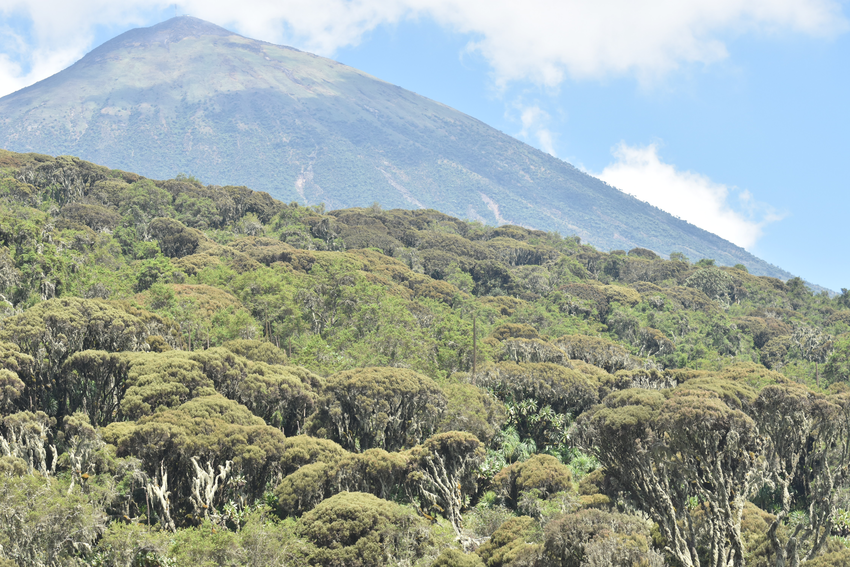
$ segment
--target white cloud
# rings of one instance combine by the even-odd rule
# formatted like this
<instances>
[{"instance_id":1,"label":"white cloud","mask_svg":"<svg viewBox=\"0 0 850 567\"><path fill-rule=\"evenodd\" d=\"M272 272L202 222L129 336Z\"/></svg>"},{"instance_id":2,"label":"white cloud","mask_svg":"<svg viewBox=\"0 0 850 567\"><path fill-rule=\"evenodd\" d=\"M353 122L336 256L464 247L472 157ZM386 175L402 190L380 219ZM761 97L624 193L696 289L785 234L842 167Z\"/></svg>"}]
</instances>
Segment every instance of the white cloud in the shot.
<instances>
[{"instance_id":1,"label":"white cloud","mask_svg":"<svg viewBox=\"0 0 850 567\"><path fill-rule=\"evenodd\" d=\"M155 4L150 2L131 1L124 4L105 0L82 0L78 2L66 2L59 0L0 0L0 40L0 97L46 78L76 62L89 50L93 48L94 31L97 26L119 27L133 24L142 25L145 21L143 14ZM27 30L13 29L9 23L14 18L17 22L27 21L30 25Z\"/></svg>"},{"instance_id":2,"label":"white cloud","mask_svg":"<svg viewBox=\"0 0 850 567\"><path fill-rule=\"evenodd\" d=\"M661 161L656 144L641 147L629 146L622 143L612 150L616 160L596 176L621 190L658 207L699 227L716 234L746 249L751 248L761 236L763 229L767 224L779 220L783 217L767 205L757 202L748 191L738 191L698 173L677 170L675 166ZM730 202L737 191L738 211Z\"/></svg>"},{"instance_id":3,"label":"white cloud","mask_svg":"<svg viewBox=\"0 0 850 567\"><path fill-rule=\"evenodd\" d=\"M177 3L178 10L234 29L242 34L278 43L286 42L328 56L340 47L359 43L365 34L383 24L393 24L405 19L430 18L449 29L473 36L468 49L480 52L491 64L496 82L529 81L555 88L567 77L582 78L633 75L645 81L663 75L685 64L715 62L728 56L723 38L733 33L799 33L817 37L831 37L849 27L838 0L612 0L527 0L521 3L512 0L250 0L234 2L219 0L184 0ZM60 70L61 53L82 56L81 44L91 49L92 30L98 25L117 26L147 22L143 15L169 8L170 2L145 0L74 0L0 0L0 18L15 14L32 20L33 40L26 50L13 53L0 70L0 85L11 85ZM25 70L36 62L27 53L40 53L45 61L53 60L52 68L42 67L35 76Z\"/></svg>"},{"instance_id":4,"label":"white cloud","mask_svg":"<svg viewBox=\"0 0 850 567\"><path fill-rule=\"evenodd\" d=\"M737 33L763 30L790 31L818 36L832 34L847 27L839 5L828 0L694 0L682 1L654 0L639 2L628 0L601 0L590 2L578 0L525 2L520 9L509 9L513 2L477 0L444 7L437 17L463 31L480 34L481 39L473 44L492 64L498 81L529 80L551 87L559 85L566 76L595 79L613 75L636 75L643 81L670 72L683 64L696 63L712 63L727 57L727 51L721 37L731 31Z\"/></svg>"},{"instance_id":5,"label":"white cloud","mask_svg":"<svg viewBox=\"0 0 850 567\"><path fill-rule=\"evenodd\" d=\"M519 119L522 125L522 129L517 136L535 143L544 151L555 157L556 155L554 148L554 135L550 129L546 126L550 118L549 114L536 105L532 106L525 106L518 102L513 106L520 111Z\"/></svg>"},{"instance_id":6,"label":"white cloud","mask_svg":"<svg viewBox=\"0 0 850 567\"><path fill-rule=\"evenodd\" d=\"M37 49L29 55L29 69L25 71L19 61L13 59L4 53L0 53L0 96L16 91L44 79L69 66L80 58L83 48L72 48L49 50Z\"/></svg>"}]
</instances>

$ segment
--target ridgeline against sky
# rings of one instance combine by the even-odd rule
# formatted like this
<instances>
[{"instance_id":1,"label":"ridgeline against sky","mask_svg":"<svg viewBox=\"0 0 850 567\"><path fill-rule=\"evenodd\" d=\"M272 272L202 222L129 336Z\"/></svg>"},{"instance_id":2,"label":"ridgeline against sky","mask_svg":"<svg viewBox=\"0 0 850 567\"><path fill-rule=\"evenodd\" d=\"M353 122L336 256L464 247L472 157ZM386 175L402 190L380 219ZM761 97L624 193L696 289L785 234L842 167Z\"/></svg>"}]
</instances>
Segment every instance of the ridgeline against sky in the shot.
<instances>
[{"instance_id":1,"label":"ridgeline against sky","mask_svg":"<svg viewBox=\"0 0 850 567\"><path fill-rule=\"evenodd\" d=\"M734 244L676 218L460 112L336 62L301 51L246 38L195 18L181 16L152 27L131 30L105 43L71 67L43 81L0 99L0 146L13 151L71 155L156 178L170 178L181 172L194 175L207 183L245 185L283 200L312 204L323 202L330 208L364 206L377 202L387 208L434 208L453 215L495 224L507 222L578 237L602 249L648 248L662 254L680 251L693 260L708 257L726 265L745 264L752 273L788 279L792 275L759 259Z\"/></svg>"}]
</instances>

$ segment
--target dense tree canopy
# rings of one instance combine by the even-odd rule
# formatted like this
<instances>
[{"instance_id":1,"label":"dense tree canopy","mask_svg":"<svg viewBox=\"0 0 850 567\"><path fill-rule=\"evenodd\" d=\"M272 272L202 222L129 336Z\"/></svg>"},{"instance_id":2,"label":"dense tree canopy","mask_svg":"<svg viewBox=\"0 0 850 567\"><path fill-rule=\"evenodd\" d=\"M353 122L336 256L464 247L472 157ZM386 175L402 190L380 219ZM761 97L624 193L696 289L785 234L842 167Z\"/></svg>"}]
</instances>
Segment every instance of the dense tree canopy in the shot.
<instances>
[{"instance_id":1,"label":"dense tree canopy","mask_svg":"<svg viewBox=\"0 0 850 567\"><path fill-rule=\"evenodd\" d=\"M316 427L324 427L330 437L350 450L362 451L372 448L395 450L411 446L428 437L436 428L441 412L446 403L444 395L435 382L423 375L404 369L380 368L366 368L359 370L346 371L330 376L324 386L325 392L317 418Z\"/></svg>"},{"instance_id":2,"label":"dense tree canopy","mask_svg":"<svg viewBox=\"0 0 850 567\"><path fill-rule=\"evenodd\" d=\"M647 249L602 252L571 238L515 226L490 227L427 210L354 209L341 211L283 203L244 187L205 186L189 175L159 182L70 158L0 152L0 562L24 565L379 565L459 567L841 565L850 536L850 341L849 294L812 293L799 278L784 282L675 253L668 260Z\"/></svg>"}]
</instances>

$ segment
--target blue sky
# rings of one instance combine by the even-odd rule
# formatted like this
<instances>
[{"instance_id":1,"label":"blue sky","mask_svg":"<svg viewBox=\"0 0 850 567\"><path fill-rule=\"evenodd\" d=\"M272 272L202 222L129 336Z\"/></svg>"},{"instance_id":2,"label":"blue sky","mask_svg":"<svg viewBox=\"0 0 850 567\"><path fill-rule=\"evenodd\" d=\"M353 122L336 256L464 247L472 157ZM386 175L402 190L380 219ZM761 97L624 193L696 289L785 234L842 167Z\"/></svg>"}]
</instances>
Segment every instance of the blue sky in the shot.
<instances>
[{"instance_id":1,"label":"blue sky","mask_svg":"<svg viewBox=\"0 0 850 567\"><path fill-rule=\"evenodd\" d=\"M850 286L850 253L845 252L850 214L850 183L845 172L850 151L850 35L848 4L831 0L625 0L512 2L505 0L311 0L222 2L191 0L176 5L139 0L116 3L103 0L77 0L71 7L57 0L0 0L0 96L53 74L109 38L133 27L153 25L177 13L197 16L251 37L285 44L330 57L458 109L596 175L623 190L742 245L756 255L810 281L837 290Z\"/></svg>"}]
</instances>

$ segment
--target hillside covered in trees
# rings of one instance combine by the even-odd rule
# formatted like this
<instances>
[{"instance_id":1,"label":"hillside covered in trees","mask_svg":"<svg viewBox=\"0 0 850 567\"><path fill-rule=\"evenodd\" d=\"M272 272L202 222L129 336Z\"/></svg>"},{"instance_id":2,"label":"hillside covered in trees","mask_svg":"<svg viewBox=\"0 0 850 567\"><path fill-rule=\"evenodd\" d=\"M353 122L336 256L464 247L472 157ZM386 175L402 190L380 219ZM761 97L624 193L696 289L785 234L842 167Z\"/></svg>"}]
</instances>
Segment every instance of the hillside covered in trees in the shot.
<instances>
[{"instance_id":1,"label":"hillside covered in trees","mask_svg":"<svg viewBox=\"0 0 850 567\"><path fill-rule=\"evenodd\" d=\"M284 203L244 187L205 186L189 176L159 182L72 158L0 152L0 565L246 565L518 567L850 565L850 295L813 294L799 278L785 282L673 253L668 261L645 249L602 253L571 236L462 221L432 210L325 209Z\"/></svg>"}]
</instances>

